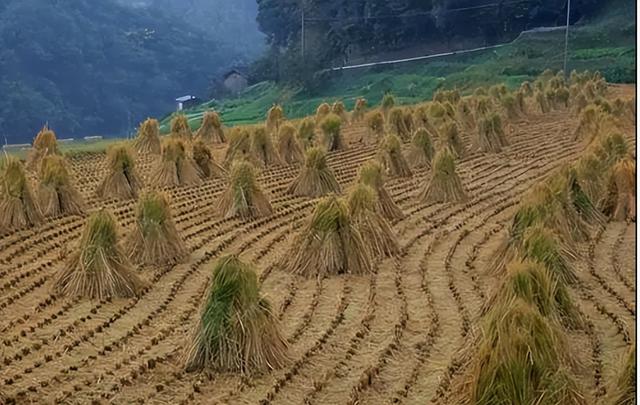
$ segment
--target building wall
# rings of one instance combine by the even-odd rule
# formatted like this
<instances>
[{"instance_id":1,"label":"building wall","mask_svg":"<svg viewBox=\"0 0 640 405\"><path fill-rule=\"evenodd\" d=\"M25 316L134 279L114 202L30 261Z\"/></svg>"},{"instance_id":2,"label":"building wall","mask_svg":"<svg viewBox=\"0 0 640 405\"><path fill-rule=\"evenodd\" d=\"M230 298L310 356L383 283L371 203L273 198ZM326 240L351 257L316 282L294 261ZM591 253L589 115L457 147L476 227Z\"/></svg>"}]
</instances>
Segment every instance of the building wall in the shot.
<instances>
[{"instance_id":1,"label":"building wall","mask_svg":"<svg viewBox=\"0 0 640 405\"><path fill-rule=\"evenodd\" d=\"M235 73L228 76L224 81L224 87L229 91L235 94L239 93L247 87L247 79L242 76Z\"/></svg>"}]
</instances>

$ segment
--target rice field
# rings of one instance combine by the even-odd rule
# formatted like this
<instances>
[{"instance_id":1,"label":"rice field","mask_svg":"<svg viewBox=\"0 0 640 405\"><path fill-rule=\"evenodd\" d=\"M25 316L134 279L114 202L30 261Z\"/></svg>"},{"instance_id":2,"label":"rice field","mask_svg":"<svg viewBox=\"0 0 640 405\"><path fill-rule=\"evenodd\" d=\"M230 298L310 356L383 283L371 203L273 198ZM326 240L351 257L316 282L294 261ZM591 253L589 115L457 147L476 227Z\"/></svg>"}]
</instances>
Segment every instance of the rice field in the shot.
<instances>
[{"instance_id":1,"label":"rice field","mask_svg":"<svg viewBox=\"0 0 640 405\"><path fill-rule=\"evenodd\" d=\"M126 152L118 165L113 154L89 153L67 157L68 172L83 201L84 213L61 214L21 226L0 228L0 391L7 403L122 404L417 404L499 403L480 396L478 360L486 348L486 331L510 270L495 271L496 256L512 233L515 215L535 187L548 181L565 166L577 163L597 142L577 111L560 103L541 112L534 92L522 98L525 108L512 113L510 105L490 107L501 116L482 123L484 137L478 137L475 122L463 123L464 112L431 111L419 126L419 106L414 106L413 129L399 131L401 117L376 140L366 118L351 121L339 118L340 106L323 112L331 121L316 127L317 147L305 155L299 150L293 159L269 159L278 149L264 135L244 137L240 129L226 132L227 143L211 143L204 159L217 168L211 176L196 175L198 163L187 154L145 145L143 153ZM635 218L602 214L572 244L568 258L574 279L563 284L579 322L571 326L545 319L567 342L575 367L562 363L576 385L572 403L611 404L626 357L636 342ZM194 361L194 334L205 320L201 316L205 303L221 299L210 291L219 259L234 254L234 266L255 274L260 295L269 302L269 313L247 327L249 340L282 339L275 352L235 365L228 339L209 363L199 357L197 372L186 367ZM126 259L137 279L129 297L109 296L101 299L60 293L60 275L78 253L84 254L88 219L105 211L111 213L122 252L136 244L138 251ZM384 189L400 213L384 216L397 247L375 251L366 232L381 232L365 218L366 231L349 222L348 201L363 200L360 211L372 212L381 198L374 181L350 195L370 160L377 160L384 176ZM172 245L172 237L164 235L159 248L168 257L158 263L139 251L144 242L131 237L141 224L138 198L152 188L162 189L164 196L153 215L172 221L183 245ZM132 155L136 174L134 195L122 197L104 182L129 181ZM634 121L615 117L615 124L631 151L636 145ZM630 100L636 92L634 86L608 86L606 100ZM263 157L245 170L230 163L241 155ZM177 134L167 147L189 149L190 135ZM276 114L268 126L292 129ZM36 171L26 172L34 190L39 178ZM320 195L335 192L345 199L325 200ZM541 403L568 403L546 397ZM451 133L447 123L456 123L457 133ZM332 246L317 246L324 236ZM264 305L253 298L244 305ZM516 312L521 304L506 304ZM444 104L454 96L442 95ZM183 164L190 168L183 178ZM232 158L226 150L233 144Z\"/></svg>"}]
</instances>

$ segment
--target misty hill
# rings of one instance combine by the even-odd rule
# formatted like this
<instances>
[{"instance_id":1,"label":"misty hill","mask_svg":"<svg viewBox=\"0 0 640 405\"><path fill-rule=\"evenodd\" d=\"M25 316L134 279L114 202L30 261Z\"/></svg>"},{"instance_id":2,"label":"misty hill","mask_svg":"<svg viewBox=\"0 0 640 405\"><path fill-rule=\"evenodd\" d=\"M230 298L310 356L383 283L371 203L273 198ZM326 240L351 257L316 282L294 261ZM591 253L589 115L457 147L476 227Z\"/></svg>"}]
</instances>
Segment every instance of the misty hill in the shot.
<instances>
[{"instance_id":1,"label":"misty hill","mask_svg":"<svg viewBox=\"0 0 640 405\"><path fill-rule=\"evenodd\" d=\"M122 4L131 6L135 8L163 10L167 14L182 20L193 28L204 31L221 44L229 45L237 48L237 50L246 53L246 57L255 58L264 50L264 35L258 29L256 18L258 10L256 0L116 0Z\"/></svg>"},{"instance_id":2,"label":"misty hill","mask_svg":"<svg viewBox=\"0 0 640 405\"><path fill-rule=\"evenodd\" d=\"M29 142L40 127L47 122L64 138L100 134L122 134L148 116L162 115L174 108L173 98L192 93L205 97L210 80L219 76L231 66L246 64L259 52L260 42L256 27L245 27L245 41L237 34L223 33L226 24L231 32L237 31L239 23L230 18L241 18L242 24L250 24L251 7L240 7L242 1L230 0L212 2L210 10L223 9L224 3L228 5L227 13L207 24L207 14L200 14L202 29L198 29L196 23L187 23L190 13L196 13L196 1L148 0L165 4L167 9L135 1L125 4L110 0L75 0L69 1L47 0L5 0L0 3L0 116L0 137L6 137L10 143ZM169 3L190 5L182 14L168 7ZM223 41L215 35L237 38L232 41Z\"/></svg>"}]
</instances>

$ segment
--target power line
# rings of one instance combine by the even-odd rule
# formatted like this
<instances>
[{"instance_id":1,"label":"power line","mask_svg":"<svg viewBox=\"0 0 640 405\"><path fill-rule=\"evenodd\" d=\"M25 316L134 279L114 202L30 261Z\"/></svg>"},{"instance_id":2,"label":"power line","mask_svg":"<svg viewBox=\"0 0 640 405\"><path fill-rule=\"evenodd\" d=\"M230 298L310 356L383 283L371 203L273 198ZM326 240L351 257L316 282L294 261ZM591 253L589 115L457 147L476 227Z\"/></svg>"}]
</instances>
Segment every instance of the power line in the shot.
<instances>
[{"instance_id":1,"label":"power line","mask_svg":"<svg viewBox=\"0 0 640 405\"><path fill-rule=\"evenodd\" d=\"M304 22L328 22L351 21L359 21L380 20L387 19L408 18L430 16L438 15L456 12L503 6L530 2L532 0L516 0L512 1L497 3L492 3L483 5L466 7L462 8L448 9L437 12L432 11L426 12L406 14L368 16L358 17L336 18L304 18Z\"/></svg>"},{"instance_id":2,"label":"power line","mask_svg":"<svg viewBox=\"0 0 640 405\"><path fill-rule=\"evenodd\" d=\"M523 31L513 40L505 43L469 49L420 56L409 58L382 61L337 67L329 68L323 70L321 72L349 70L376 66L381 65L389 65L424 60L433 59L448 56L460 55L470 53L487 50L500 48L514 43L527 33L540 31L543 26L535 29ZM563 25L559 27L546 27L548 32L564 28ZM561 53L548 59L552 60L563 55Z\"/></svg>"}]
</instances>

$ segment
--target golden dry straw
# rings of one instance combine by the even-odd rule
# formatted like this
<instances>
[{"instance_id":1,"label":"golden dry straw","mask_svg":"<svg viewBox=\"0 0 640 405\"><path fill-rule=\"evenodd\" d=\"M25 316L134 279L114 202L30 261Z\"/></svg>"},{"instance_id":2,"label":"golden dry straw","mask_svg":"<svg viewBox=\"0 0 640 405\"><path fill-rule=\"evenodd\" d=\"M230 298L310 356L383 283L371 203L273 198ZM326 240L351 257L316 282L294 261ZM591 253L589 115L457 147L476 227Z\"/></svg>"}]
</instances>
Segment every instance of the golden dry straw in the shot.
<instances>
[{"instance_id":1,"label":"golden dry straw","mask_svg":"<svg viewBox=\"0 0 640 405\"><path fill-rule=\"evenodd\" d=\"M192 138L192 132L188 120L187 116L183 114L177 114L171 121L171 126L170 128L171 136L180 140L186 141L190 141Z\"/></svg>"},{"instance_id":2,"label":"golden dry straw","mask_svg":"<svg viewBox=\"0 0 640 405\"><path fill-rule=\"evenodd\" d=\"M523 246L525 235L528 230L537 226L543 226L554 232L551 234L545 234L547 243L552 251L559 253L563 261L568 263L569 258L574 256L569 244L571 240L571 226L564 214L559 199L554 196L549 186L545 184L536 184L532 190L523 197L515 214L509 229L508 235L497 249L493 256L490 268L492 272L502 272L510 261L523 255ZM557 235L562 235L565 242L561 244Z\"/></svg>"},{"instance_id":3,"label":"golden dry straw","mask_svg":"<svg viewBox=\"0 0 640 405\"><path fill-rule=\"evenodd\" d=\"M367 100L364 98L358 98L355 103L351 118L352 122L359 122L363 120L365 116L367 108Z\"/></svg>"},{"instance_id":4,"label":"golden dry straw","mask_svg":"<svg viewBox=\"0 0 640 405\"><path fill-rule=\"evenodd\" d=\"M584 319L571 298L565 283L540 262L518 259L508 264L506 268L506 275L496 290L484 305L483 312L487 313L496 307L504 307L515 300L520 299L537 308L541 315L569 329L576 329L584 325Z\"/></svg>"},{"instance_id":5,"label":"golden dry straw","mask_svg":"<svg viewBox=\"0 0 640 405\"><path fill-rule=\"evenodd\" d=\"M195 139L206 144L225 143L226 141L226 137L219 114L214 111L206 111L203 115L202 123L195 136Z\"/></svg>"},{"instance_id":6,"label":"golden dry straw","mask_svg":"<svg viewBox=\"0 0 640 405\"><path fill-rule=\"evenodd\" d=\"M250 156L252 161L257 165L262 167L266 167L281 164L280 158L273 144L271 137L264 126L258 126L251 132L250 141Z\"/></svg>"},{"instance_id":7,"label":"golden dry straw","mask_svg":"<svg viewBox=\"0 0 640 405\"><path fill-rule=\"evenodd\" d=\"M283 259L282 266L286 271L309 278L322 277L341 274L363 275L371 272L371 262L368 251L361 235L354 226L346 204L335 195L331 195L318 202L314 212L308 223L295 239L291 250Z\"/></svg>"},{"instance_id":8,"label":"golden dry straw","mask_svg":"<svg viewBox=\"0 0 640 405\"><path fill-rule=\"evenodd\" d=\"M227 173L225 169L215 161L212 152L206 144L199 140L193 144L192 153L193 159L203 176L203 178L225 178Z\"/></svg>"},{"instance_id":9,"label":"golden dry straw","mask_svg":"<svg viewBox=\"0 0 640 405\"><path fill-rule=\"evenodd\" d=\"M176 263L187 254L187 249L175 226L171 213L171 209L166 195L160 192L152 191L141 196L137 204L134 228L127 237L124 244L128 258L136 264L149 265L163 265Z\"/></svg>"},{"instance_id":10,"label":"golden dry straw","mask_svg":"<svg viewBox=\"0 0 640 405\"><path fill-rule=\"evenodd\" d=\"M316 112L315 119L316 123L321 123L331 112L331 106L327 103L326 102L321 104L317 107Z\"/></svg>"},{"instance_id":11,"label":"golden dry straw","mask_svg":"<svg viewBox=\"0 0 640 405\"><path fill-rule=\"evenodd\" d=\"M114 198L121 200L126 200L136 198L142 188L142 182L137 173L135 166L135 160L134 153L131 148L124 144L116 144L111 146L107 149L106 164L107 174L96 190L96 194L100 197L106 199Z\"/></svg>"},{"instance_id":12,"label":"golden dry straw","mask_svg":"<svg viewBox=\"0 0 640 405\"><path fill-rule=\"evenodd\" d=\"M455 105L462 99L460 93L457 89L449 90L445 90L439 89L433 94L432 100L438 102L443 103L448 102Z\"/></svg>"},{"instance_id":13,"label":"golden dry straw","mask_svg":"<svg viewBox=\"0 0 640 405\"><path fill-rule=\"evenodd\" d=\"M416 168L431 168L431 162L435 153L433 141L433 137L425 127L421 127L414 133L409 150L407 159L410 165Z\"/></svg>"},{"instance_id":14,"label":"golden dry straw","mask_svg":"<svg viewBox=\"0 0 640 405\"><path fill-rule=\"evenodd\" d=\"M634 344L630 350L628 350L621 362L616 380L609 389L609 394L607 397L607 403L613 405L635 405L637 402L637 392L636 394L637 383L636 344Z\"/></svg>"},{"instance_id":15,"label":"golden dry straw","mask_svg":"<svg viewBox=\"0 0 640 405\"><path fill-rule=\"evenodd\" d=\"M323 145L327 151L333 151L340 150L345 148L344 141L342 137L341 129L342 121L337 115L331 113L322 120L320 125L323 135Z\"/></svg>"},{"instance_id":16,"label":"golden dry straw","mask_svg":"<svg viewBox=\"0 0 640 405\"><path fill-rule=\"evenodd\" d=\"M508 143L504 131L502 120L499 114L494 112L481 118L478 122L477 135L474 147L478 150L487 153L497 153L502 151L502 148L508 146Z\"/></svg>"},{"instance_id":17,"label":"golden dry straw","mask_svg":"<svg viewBox=\"0 0 640 405\"><path fill-rule=\"evenodd\" d=\"M474 115L476 120L485 115L493 111L493 107L491 99L485 96L474 96Z\"/></svg>"},{"instance_id":18,"label":"golden dry straw","mask_svg":"<svg viewBox=\"0 0 640 405\"><path fill-rule=\"evenodd\" d=\"M186 370L190 372L208 370L222 372L233 372L247 374L262 372L282 367L289 361L288 344L281 331L281 327L277 318L272 311L269 301L261 295L258 280L254 268L233 255L220 257L215 263L207 295L201 309L200 317L185 355Z\"/></svg>"},{"instance_id":19,"label":"golden dry straw","mask_svg":"<svg viewBox=\"0 0 640 405\"><path fill-rule=\"evenodd\" d=\"M86 222L79 245L74 249L64 265L56 274L53 284L53 291L64 296L77 296L101 300L112 298L124 298L138 296L144 288L144 283L138 278L126 256L118 247L116 220L107 211L101 210L92 214Z\"/></svg>"},{"instance_id":20,"label":"golden dry straw","mask_svg":"<svg viewBox=\"0 0 640 405\"><path fill-rule=\"evenodd\" d=\"M374 144L382 138L384 134L384 118L383 114L379 111L372 111L367 114L366 118L367 132L367 136L365 136L365 144Z\"/></svg>"},{"instance_id":21,"label":"golden dry straw","mask_svg":"<svg viewBox=\"0 0 640 405\"><path fill-rule=\"evenodd\" d=\"M60 156L53 155L45 157L42 161L40 173L40 182L38 190L38 195L39 205L44 215L50 217L57 217L63 215L81 215L84 211L84 202L81 194L77 191L72 182L71 176L67 169L65 160Z\"/></svg>"},{"instance_id":22,"label":"golden dry straw","mask_svg":"<svg viewBox=\"0 0 640 405\"><path fill-rule=\"evenodd\" d=\"M371 254L374 258L390 257L399 253L399 248L396 237L391 227L385 218L381 214L376 211L376 192L370 187L359 182L351 191L348 198L349 214L354 227L360 234L364 243Z\"/></svg>"},{"instance_id":23,"label":"golden dry straw","mask_svg":"<svg viewBox=\"0 0 640 405\"><path fill-rule=\"evenodd\" d=\"M251 136L247 128L241 127L235 127L231 132L229 138L229 145L225 155L223 164L227 167L231 165L234 160L249 159L251 152Z\"/></svg>"},{"instance_id":24,"label":"golden dry straw","mask_svg":"<svg viewBox=\"0 0 640 405\"><path fill-rule=\"evenodd\" d=\"M391 109L388 116L387 124L389 132L403 139L407 139L410 135L410 130L407 128L404 115L404 111L401 107L396 107Z\"/></svg>"},{"instance_id":25,"label":"golden dry straw","mask_svg":"<svg viewBox=\"0 0 640 405\"><path fill-rule=\"evenodd\" d=\"M346 123L349 119L346 109L343 102L339 100L338 100L333 103L333 104L331 108L331 112L336 115L339 116L342 121Z\"/></svg>"},{"instance_id":26,"label":"golden dry straw","mask_svg":"<svg viewBox=\"0 0 640 405\"><path fill-rule=\"evenodd\" d=\"M534 97L541 113L547 113L551 111L550 106L547 98L544 92L540 90L536 90L534 93Z\"/></svg>"},{"instance_id":27,"label":"golden dry straw","mask_svg":"<svg viewBox=\"0 0 640 405\"><path fill-rule=\"evenodd\" d=\"M35 138L31 149L28 153L26 163L28 168L32 170L36 170L44 157L51 155L56 155L60 154L57 143L56 133L47 127L49 126L44 126L38 133Z\"/></svg>"},{"instance_id":28,"label":"golden dry straw","mask_svg":"<svg viewBox=\"0 0 640 405\"><path fill-rule=\"evenodd\" d=\"M376 210L389 221L396 221L405 217L402 211L393 200L384 186L383 168L377 161L369 161L360 168L358 175L358 182L371 187L376 194Z\"/></svg>"},{"instance_id":29,"label":"golden dry straw","mask_svg":"<svg viewBox=\"0 0 640 405\"><path fill-rule=\"evenodd\" d=\"M269 110L267 114L267 118L265 124L266 132L270 135L274 135L278 133L281 125L285 118L283 110L281 106L276 104L272 106Z\"/></svg>"},{"instance_id":30,"label":"golden dry straw","mask_svg":"<svg viewBox=\"0 0 640 405\"><path fill-rule=\"evenodd\" d=\"M232 167L228 185L225 191L221 195L215 205L217 211L220 216L227 218L238 216L243 219L252 219L269 215L273 212L269 201L260 187L256 179L257 175L253 165L245 160L235 161Z\"/></svg>"},{"instance_id":31,"label":"golden dry straw","mask_svg":"<svg viewBox=\"0 0 640 405\"><path fill-rule=\"evenodd\" d=\"M440 132L440 142L443 147L449 148L456 158L460 158L464 157L466 153L465 146L460 135L458 127L456 123L452 121L448 121L442 125Z\"/></svg>"},{"instance_id":32,"label":"golden dry straw","mask_svg":"<svg viewBox=\"0 0 640 405\"><path fill-rule=\"evenodd\" d=\"M412 173L407 162L402 154L401 141L397 136L390 134L385 137L378 147L377 158L380 161L386 175L392 177L410 177Z\"/></svg>"},{"instance_id":33,"label":"golden dry straw","mask_svg":"<svg viewBox=\"0 0 640 405\"><path fill-rule=\"evenodd\" d=\"M391 109L396 105L395 101L395 97L390 93L385 93L381 101L381 109L384 115L386 116Z\"/></svg>"},{"instance_id":34,"label":"golden dry straw","mask_svg":"<svg viewBox=\"0 0 640 405\"><path fill-rule=\"evenodd\" d=\"M297 177L292 182L287 189L287 192L296 196L317 197L325 195L333 192L340 193L340 187L333 172L327 164L326 157L326 152L320 148L314 148L307 149L305 157L305 163Z\"/></svg>"},{"instance_id":35,"label":"golden dry straw","mask_svg":"<svg viewBox=\"0 0 640 405\"><path fill-rule=\"evenodd\" d=\"M610 172L604 209L605 213L610 216L613 221L635 221L636 217L636 166L635 161L628 157L621 160L612 167Z\"/></svg>"},{"instance_id":36,"label":"golden dry straw","mask_svg":"<svg viewBox=\"0 0 640 405\"><path fill-rule=\"evenodd\" d=\"M159 124L157 120L152 118L149 118L140 124L137 137L134 141L134 148L138 154L152 154L159 155L161 152L161 145L159 131Z\"/></svg>"},{"instance_id":37,"label":"golden dry straw","mask_svg":"<svg viewBox=\"0 0 640 405\"><path fill-rule=\"evenodd\" d=\"M42 211L33 195L30 184L21 161L12 156L6 156L0 165L0 231L13 230L40 224L43 220Z\"/></svg>"},{"instance_id":38,"label":"golden dry straw","mask_svg":"<svg viewBox=\"0 0 640 405\"><path fill-rule=\"evenodd\" d=\"M508 94L500 98L500 103L507 118L511 120L515 120L521 117L522 112L521 112L519 103L515 96L511 94Z\"/></svg>"},{"instance_id":39,"label":"golden dry straw","mask_svg":"<svg viewBox=\"0 0 640 405\"><path fill-rule=\"evenodd\" d=\"M475 126L475 121L474 112L470 100L466 98L461 100L457 103L456 112L456 119L462 126L468 130Z\"/></svg>"},{"instance_id":40,"label":"golden dry straw","mask_svg":"<svg viewBox=\"0 0 640 405\"><path fill-rule=\"evenodd\" d=\"M192 158L187 155L184 142L178 139L170 138L163 142L162 156L156 164L151 175L152 185L156 188L161 188L183 186L192 186L201 185L203 174Z\"/></svg>"},{"instance_id":41,"label":"golden dry straw","mask_svg":"<svg viewBox=\"0 0 640 405\"><path fill-rule=\"evenodd\" d=\"M277 153L285 164L293 164L301 162L304 154L296 135L296 128L290 124L285 124L280 127L277 143Z\"/></svg>"},{"instance_id":42,"label":"golden dry straw","mask_svg":"<svg viewBox=\"0 0 640 405\"><path fill-rule=\"evenodd\" d=\"M466 398L460 403L483 405L506 404L563 404L586 405L581 388L576 381L574 369L578 368L572 355L568 341L555 323L547 319L532 305L521 299L514 300L495 308L485 317L482 327L482 333L468 368L468 383L463 391Z\"/></svg>"},{"instance_id":43,"label":"golden dry straw","mask_svg":"<svg viewBox=\"0 0 640 405\"><path fill-rule=\"evenodd\" d=\"M312 118L308 117L300 122L298 130L298 138L300 142L305 150L313 146L315 142L315 129L316 123Z\"/></svg>"},{"instance_id":44,"label":"golden dry straw","mask_svg":"<svg viewBox=\"0 0 640 405\"><path fill-rule=\"evenodd\" d=\"M525 97L531 97L533 94L533 89L531 84L529 81L525 81L521 83L519 90Z\"/></svg>"},{"instance_id":45,"label":"golden dry straw","mask_svg":"<svg viewBox=\"0 0 640 405\"><path fill-rule=\"evenodd\" d=\"M448 148L443 148L436 154L433 165L433 168L429 182L420 194L420 199L425 202L430 203L443 203L447 202L452 203L466 201L467 197L466 192L462 183L456 172L454 156Z\"/></svg>"}]
</instances>

